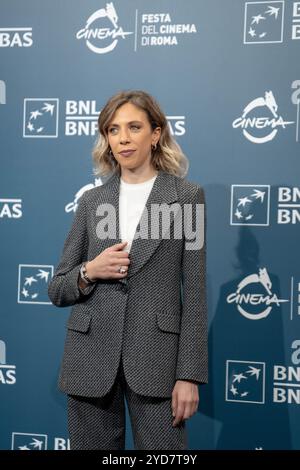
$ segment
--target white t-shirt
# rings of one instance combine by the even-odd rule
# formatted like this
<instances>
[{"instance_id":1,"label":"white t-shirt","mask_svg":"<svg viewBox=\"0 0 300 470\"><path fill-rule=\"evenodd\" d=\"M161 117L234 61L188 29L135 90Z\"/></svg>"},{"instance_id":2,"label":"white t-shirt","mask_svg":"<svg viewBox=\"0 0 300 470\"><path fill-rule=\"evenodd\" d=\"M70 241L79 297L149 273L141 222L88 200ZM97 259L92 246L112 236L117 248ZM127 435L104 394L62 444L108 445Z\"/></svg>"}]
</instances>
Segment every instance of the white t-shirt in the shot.
<instances>
[{"instance_id":1,"label":"white t-shirt","mask_svg":"<svg viewBox=\"0 0 300 470\"><path fill-rule=\"evenodd\" d=\"M130 251L134 235L139 222L147 200L157 175L142 183L127 183L120 178L119 214L120 237L122 241L126 241L128 242L124 250L128 252Z\"/></svg>"}]
</instances>

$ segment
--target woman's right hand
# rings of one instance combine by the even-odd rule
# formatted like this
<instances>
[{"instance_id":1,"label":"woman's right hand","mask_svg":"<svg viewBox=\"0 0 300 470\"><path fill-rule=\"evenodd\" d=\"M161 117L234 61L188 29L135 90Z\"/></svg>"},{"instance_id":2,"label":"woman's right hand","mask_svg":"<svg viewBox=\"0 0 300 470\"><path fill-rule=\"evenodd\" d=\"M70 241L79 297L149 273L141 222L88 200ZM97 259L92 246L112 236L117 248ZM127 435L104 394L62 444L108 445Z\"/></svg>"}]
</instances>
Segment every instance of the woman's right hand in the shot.
<instances>
[{"instance_id":1,"label":"woman's right hand","mask_svg":"<svg viewBox=\"0 0 300 470\"><path fill-rule=\"evenodd\" d=\"M87 275L91 280L104 279L121 279L127 276L128 267L130 263L129 256L128 252L124 251L123 250L127 243L127 241L119 243L107 248L91 261L87 262L86 267L86 271ZM123 274L118 271L121 266L126 271Z\"/></svg>"}]
</instances>

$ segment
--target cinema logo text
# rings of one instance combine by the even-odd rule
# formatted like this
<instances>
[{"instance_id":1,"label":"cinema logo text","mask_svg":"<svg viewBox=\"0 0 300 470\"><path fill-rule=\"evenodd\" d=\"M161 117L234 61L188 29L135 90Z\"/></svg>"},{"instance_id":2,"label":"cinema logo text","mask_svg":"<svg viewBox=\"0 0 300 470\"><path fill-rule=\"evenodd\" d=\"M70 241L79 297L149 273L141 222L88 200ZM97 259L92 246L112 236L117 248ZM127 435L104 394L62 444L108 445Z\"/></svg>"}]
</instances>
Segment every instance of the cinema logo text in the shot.
<instances>
[{"instance_id":1,"label":"cinema logo text","mask_svg":"<svg viewBox=\"0 0 300 470\"><path fill-rule=\"evenodd\" d=\"M271 312L274 306L280 307L281 304L290 301L287 299L279 299L276 293L272 291L272 282L266 268L260 268L258 274L254 273L249 275L242 279L239 283L235 292L228 295L226 300L228 304L236 304L237 309L241 315L250 320L260 320L266 318Z\"/></svg>"},{"instance_id":2,"label":"cinema logo text","mask_svg":"<svg viewBox=\"0 0 300 470\"><path fill-rule=\"evenodd\" d=\"M126 39L127 36L133 34L132 32L125 32L122 27L118 23L119 19L115 8L112 2L106 4L105 8L102 8L93 13L87 20L85 27L77 32L76 37L78 40L85 39L86 45L93 53L102 54L108 53L114 50L118 43L119 39Z\"/></svg>"},{"instance_id":3,"label":"cinema logo text","mask_svg":"<svg viewBox=\"0 0 300 470\"><path fill-rule=\"evenodd\" d=\"M249 103L243 110L242 116L234 120L232 125L234 129L241 128L245 138L251 142L257 144L262 144L270 141L274 139L278 132L278 129L285 129L289 125L294 124L294 121L286 121L282 116L278 114L278 106L272 91L266 91L264 96L256 98ZM267 110L268 116L264 115ZM264 113L260 116L258 113Z\"/></svg>"}]
</instances>

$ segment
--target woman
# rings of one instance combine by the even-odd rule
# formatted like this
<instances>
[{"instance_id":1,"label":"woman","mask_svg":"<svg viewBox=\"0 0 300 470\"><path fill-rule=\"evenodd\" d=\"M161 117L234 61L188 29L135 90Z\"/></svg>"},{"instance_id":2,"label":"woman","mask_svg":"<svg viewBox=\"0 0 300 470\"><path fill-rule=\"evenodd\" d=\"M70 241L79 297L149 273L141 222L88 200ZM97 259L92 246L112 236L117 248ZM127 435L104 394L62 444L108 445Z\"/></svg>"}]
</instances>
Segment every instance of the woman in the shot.
<instances>
[{"instance_id":1,"label":"woman","mask_svg":"<svg viewBox=\"0 0 300 470\"><path fill-rule=\"evenodd\" d=\"M201 188L183 178L187 167L187 160L171 136L166 118L156 101L144 91L120 92L111 98L102 110L98 120L100 136L94 150L94 158L97 174L112 175L104 184L84 193L80 200L74 221L65 243L61 260L49 285L49 298L58 307L74 305L69 319L64 355L59 380L60 389L68 395L68 419L71 449L124 449L125 429L124 395L127 401L136 449L187 449L187 441L185 421L196 412L199 400L198 384L207 382L207 337L205 283L205 248L198 235L204 233L204 196Z\"/></svg>"}]
</instances>

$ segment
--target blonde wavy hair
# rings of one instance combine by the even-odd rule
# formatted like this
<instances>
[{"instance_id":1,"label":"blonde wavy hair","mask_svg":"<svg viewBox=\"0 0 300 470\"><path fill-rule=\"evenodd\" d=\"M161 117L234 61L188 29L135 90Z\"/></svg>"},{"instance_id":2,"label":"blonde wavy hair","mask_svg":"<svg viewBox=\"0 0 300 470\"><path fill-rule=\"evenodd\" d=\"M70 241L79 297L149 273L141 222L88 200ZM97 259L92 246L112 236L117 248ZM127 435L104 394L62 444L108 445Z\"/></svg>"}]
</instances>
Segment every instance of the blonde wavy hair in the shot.
<instances>
[{"instance_id":1,"label":"blonde wavy hair","mask_svg":"<svg viewBox=\"0 0 300 470\"><path fill-rule=\"evenodd\" d=\"M152 165L157 170L162 170L175 175L183 177L187 174L189 164L188 160L177 143L171 135L166 117L157 102L152 96L145 92L140 90L132 90L119 92L110 98L101 111L98 120L98 126L99 134L92 153L94 164L94 174L98 176L105 176L113 172L118 172L120 175L120 166L114 157L111 151L108 140L108 129L114 115L118 108L127 103L131 103L145 112L153 130L157 127L161 127L161 135L155 150L152 148Z\"/></svg>"}]
</instances>

